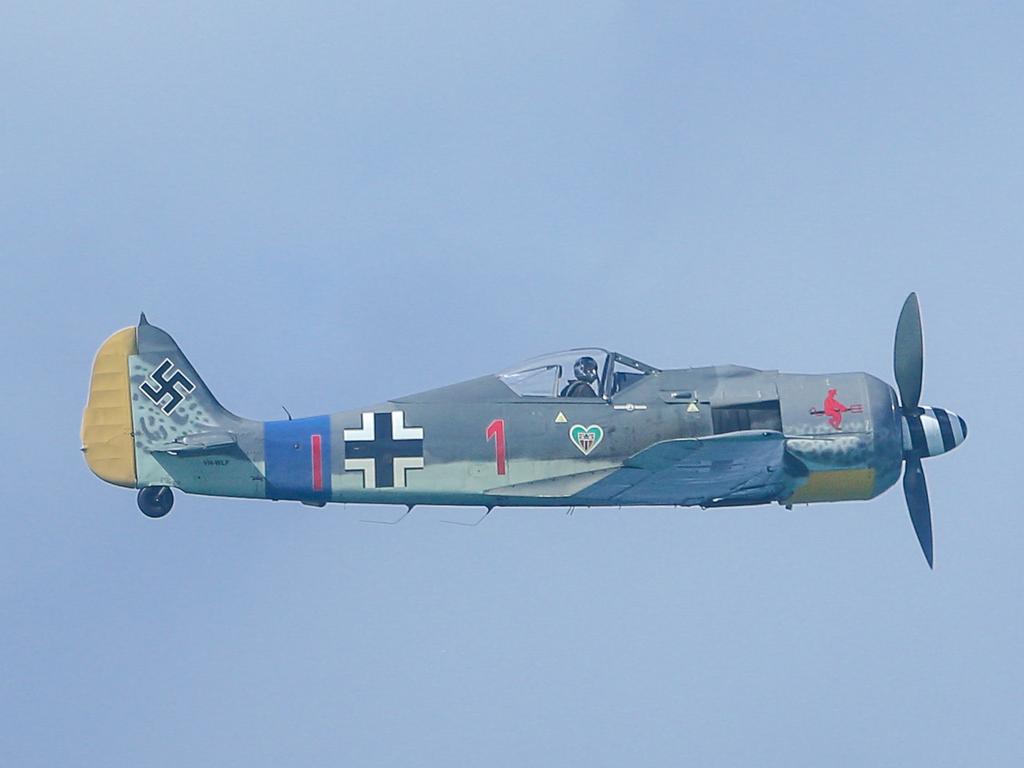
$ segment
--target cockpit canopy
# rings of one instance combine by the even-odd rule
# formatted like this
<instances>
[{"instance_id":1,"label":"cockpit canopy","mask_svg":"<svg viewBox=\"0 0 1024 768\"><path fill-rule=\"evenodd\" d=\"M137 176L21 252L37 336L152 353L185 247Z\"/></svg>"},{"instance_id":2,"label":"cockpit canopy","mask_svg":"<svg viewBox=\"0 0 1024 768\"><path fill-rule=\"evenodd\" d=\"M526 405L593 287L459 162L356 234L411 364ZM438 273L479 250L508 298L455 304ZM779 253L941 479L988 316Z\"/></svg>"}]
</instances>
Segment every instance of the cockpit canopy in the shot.
<instances>
[{"instance_id":1,"label":"cockpit canopy","mask_svg":"<svg viewBox=\"0 0 1024 768\"><path fill-rule=\"evenodd\" d=\"M525 397L597 397L608 399L647 375L658 372L656 368L619 353L599 348L579 348L543 355L529 360L499 373L498 378L518 395ZM587 382L585 373L581 378L579 371L587 368L589 364L577 365L586 358L592 358L597 364L597 375L595 381Z\"/></svg>"}]
</instances>

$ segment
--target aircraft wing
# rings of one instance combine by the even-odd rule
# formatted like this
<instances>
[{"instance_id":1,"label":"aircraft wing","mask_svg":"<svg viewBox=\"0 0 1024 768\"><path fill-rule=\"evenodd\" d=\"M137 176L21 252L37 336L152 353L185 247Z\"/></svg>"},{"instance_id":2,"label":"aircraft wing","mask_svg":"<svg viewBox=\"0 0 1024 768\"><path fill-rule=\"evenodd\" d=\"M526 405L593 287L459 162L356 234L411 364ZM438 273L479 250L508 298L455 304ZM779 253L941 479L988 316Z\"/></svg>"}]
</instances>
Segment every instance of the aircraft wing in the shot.
<instances>
[{"instance_id":1,"label":"aircraft wing","mask_svg":"<svg viewBox=\"0 0 1024 768\"><path fill-rule=\"evenodd\" d=\"M783 466L785 451L785 436L777 431L754 430L707 437L670 440L655 444L627 459L620 468L591 484L572 497L573 502L667 505L709 505L728 502L747 503L775 498L787 487Z\"/></svg>"},{"instance_id":2,"label":"aircraft wing","mask_svg":"<svg viewBox=\"0 0 1024 768\"><path fill-rule=\"evenodd\" d=\"M487 495L512 497L545 499L565 499L572 497L613 473L618 471L618 464L611 467L584 472L558 476L499 487L487 490Z\"/></svg>"}]
</instances>

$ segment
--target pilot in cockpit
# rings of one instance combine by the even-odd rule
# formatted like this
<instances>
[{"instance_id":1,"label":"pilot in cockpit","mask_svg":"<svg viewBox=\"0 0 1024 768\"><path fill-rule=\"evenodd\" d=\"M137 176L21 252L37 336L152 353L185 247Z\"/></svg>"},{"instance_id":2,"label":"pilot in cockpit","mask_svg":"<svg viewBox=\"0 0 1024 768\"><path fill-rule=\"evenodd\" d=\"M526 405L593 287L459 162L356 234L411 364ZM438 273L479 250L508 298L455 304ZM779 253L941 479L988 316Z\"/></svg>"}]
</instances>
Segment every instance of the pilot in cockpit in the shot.
<instances>
[{"instance_id":1,"label":"pilot in cockpit","mask_svg":"<svg viewBox=\"0 0 1024 768\"><path fill-rule=\"evenodd\" d=\"M575 379L567 383L560 393L560 397L599 397L595 388L598 381L598 366L596 360L589 356L582 356L575 362L573 370Z\"/></svg>"}]
</instances>

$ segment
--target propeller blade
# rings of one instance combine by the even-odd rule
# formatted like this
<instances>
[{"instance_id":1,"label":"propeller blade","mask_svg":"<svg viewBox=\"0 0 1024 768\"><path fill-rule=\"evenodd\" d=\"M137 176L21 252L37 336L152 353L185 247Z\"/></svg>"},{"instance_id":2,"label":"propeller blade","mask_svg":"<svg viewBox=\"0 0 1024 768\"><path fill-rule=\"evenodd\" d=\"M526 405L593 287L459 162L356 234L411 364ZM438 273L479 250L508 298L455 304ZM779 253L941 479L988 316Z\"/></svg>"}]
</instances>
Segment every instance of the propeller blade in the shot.
<instances>
[{"instance_id":1,"label":"propeller blade","mask_svg":"<svg viewBox=\"0 0 1024 768\"><path fill-rule=\"evenodd\" d=\"M920 400L923 375L923 337L919 304L916 293L911 292L905 301L897 325L894 348L894 372L901 399L902 406L906 409L917 408Z\"/></svg>"},{"instance_id":2,"label":"propeller blade","mask_svg":"<svg viewBox=\"0 0 1024 768\"><path fill-rule=\"evenodd\" d=\"M906 465L903 478L903 485L907 505L914 528L922 550L930 568L933 568L933 544L930 505L925 477L920 457L915 456L909 456L906 461Z\"/></svg>"}]
</instances>

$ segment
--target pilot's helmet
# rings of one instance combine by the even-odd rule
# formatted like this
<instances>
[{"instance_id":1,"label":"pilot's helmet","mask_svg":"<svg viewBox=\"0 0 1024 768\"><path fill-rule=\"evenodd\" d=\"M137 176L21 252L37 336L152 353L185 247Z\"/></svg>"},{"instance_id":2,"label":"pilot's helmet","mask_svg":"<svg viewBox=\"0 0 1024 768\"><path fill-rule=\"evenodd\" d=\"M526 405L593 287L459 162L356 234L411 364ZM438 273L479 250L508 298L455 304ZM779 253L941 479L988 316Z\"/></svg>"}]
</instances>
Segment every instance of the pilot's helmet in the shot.
<instances>
[{"instance_id":1,"label":"pilot's helmet","mask_svg":"<svg viewBox=\"0 0 1024 768\"><path fill-rule=\"evenodd\" d=\"M597 363L593 357L587 356L583 356L578 359L574 365L574 373L576 380L591 383L596 382L598 375L598 368Z\"/></svg>"}]
</instances>

